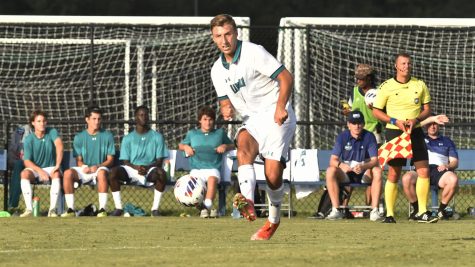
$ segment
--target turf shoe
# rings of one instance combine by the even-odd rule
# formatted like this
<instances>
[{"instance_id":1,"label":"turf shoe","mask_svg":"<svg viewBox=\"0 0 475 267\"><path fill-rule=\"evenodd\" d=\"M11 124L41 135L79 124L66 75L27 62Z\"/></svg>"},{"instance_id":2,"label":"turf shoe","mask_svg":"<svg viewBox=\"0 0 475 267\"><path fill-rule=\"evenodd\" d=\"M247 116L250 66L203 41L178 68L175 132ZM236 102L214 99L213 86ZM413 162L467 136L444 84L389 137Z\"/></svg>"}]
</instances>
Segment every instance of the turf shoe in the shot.
<instances>
[{"instance_id":1,"label":"turf shoe","mask_svg":"<svg viewBox=\"0 0 475 267\"><path fill-rule=\"evenodd\" d=\"M256 220L256 215L253 201L249 199L246 199L241 193L237 193L234 197L233 200L233 204L234 208L238 209L244 218L245 218L249 221L253 221Z\"/></svg>"},{"instance_id":2,"label":"turf shoe","mask_svg":"<svg viewBox=\"0 0 475 267\"><path fill-rule=\"evenodd\" d=\"M58 217L58 215L55 209L50 209L52 210L49 210L47 217Z\"/></svg>"},{"instance_id":3,"label":"turf shoe","mask_svg":"<svg viewBox=\"0 0 475 267\"><path fill-rule=\"evenodd\" d=\"M18 217L32 217L33 215L32 211L30 210L26 210Z\"/></svg>"},{"instance_id":4,"label":"turf shoe","mask_svg":"<svg viewBox=\"0 0 475 267\"><path fill-rule=\"evenodd\" d=\"M210 216L210 211L209 213L208 209L205 208L201 210L200 215L201 218L209 218Z\"/></svg>"},{"instance_id":5,"label":"turf shoe","mask_svg":"<svg viewBox=\"0 0 475 267\"><path fill-rule=\"evenodd\" d=\"M371 210L370 215L370 220L373 221L379 221L383 218L382 217L377 208L373 208L375 209Z\"/></svg>"},{"instance_id":6,"label":"turf shoe","mask_svg":"<svg viewBox=\"0 0 475 267\"><path fill-rule=\"evenodd\" d=\"M411 221L417 221L417 212L418 214L417 210L413 210L410 214L408 220Z\"/></svg>"},{"instance_id":7,"label":"turf shoe","mask_svg":"<svg viewBox=\"0 0 475 267\"><path fill-rule=\"evenodd\" d=\"M438 218L440 217L432 216L432 213L429 211L427 211L424 213L416 215L416 218L417 222L422 223L438 223L436 222L440 219Z\"/></svg>"},{"instance_id":8,"label":"turf shoe","mask_svg":"<svg viewBox=\"0 0 475 267\"><path fill-rule=\"evenodd\" d=\"M385 217L383 221L380 222L384 223L396 223L396 222L393 216L389 216Z\"/></svg>"},{"instance_id":9,"label":"turf shoe","mask_svg":"<svg viewBox=\"0 0 475 267\"><path fill-rule=\"evenodd\" d=\"M68 208L68 210L62 214L61 215L62 218L69 217L76 217L76 214L74 210L70 208Z\"/></svg>"},{"instance_id":10,"label":"turf shoe","mask_svg":"<svg viewBox=\"0 0 475 267\"><path fill-rule=\"evenodd\" d=\"M156 210L152 210L151 213L151 217L160 217L161 215L158 209Z\"/></svg>"},{"instance_id":11,"label":"turf shoe","mask_svg":"<svg viewBox=\"0 0 475 267\"><path fill-rule=\"evenodd\" d=\"M269 220L266 220L266 222L264 226L259 229L256 233L251 236L251 240L269 240L273 235L277 229L280 223L280 222L276 224L271 223Z\"/></svg>"},{"instance_id":12,"label":"turf shoe","mask_svg":"<svg viewBox=\"0 0 475 267\"><path fill-rule=\"evenodd\" d=\"M449 220L449 216L450 217L445 210L442 210L437 213L437 218L438 216L439 220Z\"/></svg>"},{"instance_id":13,"label":"turf shoe","mask_svg":"<svg viewBox=\"0 0 475 267\"><path fill-rule=\"evenodd\" d=\"M211 209L209 215L210 218L215 218L219 217L218 213L216 209Z\"/></svg>"},{"instance_id":14,"label":"turf shoe","mask_svg":"<svg viewBox=\"0 0 475 267\"><path fill-rule=\"evenodd\" d=\"M339 220L344 218L344 214L337 209L332 208L332 211L330 213L326 218L328 220Z\"/></svg>"},{"instance_id":15,"label":"turf shoe","mask_svg":"<svg viewBox=\"0 0 475 267\"><path fill-rule=\"evenodd\" d=\"M123 209L116 209L111 213L111 217L112 216L118 217L123 216Z\"/></svg>"},{"instance_id":16,"label":"turf shoe","mask_svg":"<svg viewBox=\"0 0 475 267\"><path fill-rule=\"evenodd\" d=\"M98 212L96 216L99 217L107 217L108 215L105 209L103 208L101 208Z\"/></svg>"}]
</instances>

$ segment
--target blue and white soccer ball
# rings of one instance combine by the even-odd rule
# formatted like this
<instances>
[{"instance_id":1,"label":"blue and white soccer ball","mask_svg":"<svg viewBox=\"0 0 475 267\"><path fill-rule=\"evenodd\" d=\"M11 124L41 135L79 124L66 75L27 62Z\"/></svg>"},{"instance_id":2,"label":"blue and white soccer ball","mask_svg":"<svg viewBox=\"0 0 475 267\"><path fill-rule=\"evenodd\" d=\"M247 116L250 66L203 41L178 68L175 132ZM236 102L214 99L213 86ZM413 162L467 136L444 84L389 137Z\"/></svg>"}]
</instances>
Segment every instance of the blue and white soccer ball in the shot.
<instances>
[{"instance_id":1,"label":"blue and white soccer ball","mask_svg":"<svg viewBox=\"0 0 475 267\"><path fill-rule=\"evenodd\" d=\"M375 89L369 89L366 93L364 98L365 100L366 105L371 105L373 104L377 94L377 90Z\"/></svg>"},{"instance_id":2,"label":"blue and white soccer ball","mask_svg":"<svg viewBox=\"0 0 475 267\"><path fill-rule=\"evenodd\" d=\"M202 203L205 197L207 188L205 183L201 179L193 177L188 174L181 177L176 181L174 189L174 195L178 202L185 206L190 207L195 206Z\"/></svg>"}]
</instances>

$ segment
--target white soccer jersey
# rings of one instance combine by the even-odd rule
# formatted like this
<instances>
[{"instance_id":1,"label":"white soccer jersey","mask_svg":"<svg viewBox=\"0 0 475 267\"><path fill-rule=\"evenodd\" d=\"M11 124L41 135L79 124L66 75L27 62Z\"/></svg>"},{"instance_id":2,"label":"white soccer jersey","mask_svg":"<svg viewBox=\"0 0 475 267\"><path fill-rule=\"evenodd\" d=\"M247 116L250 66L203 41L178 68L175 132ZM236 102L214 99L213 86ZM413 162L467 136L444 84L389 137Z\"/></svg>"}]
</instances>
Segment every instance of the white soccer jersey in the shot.
<instances>
[{"instance_id":1,"label":"white soccer jersey","mask_svg":"<svg viewBox=\"0 0 475 267\"><path fill-rule=\"evenodd\" d=\"M271 109L275 110L280 88L275 78L286 68L261 46L250 42L238 41L236 51L232 61L229 65L222 54L214 64L211 71L211 76L215 89L220 100L228 98L231 102L238 113L246 120L250 115Z\"/></svg>"}]
</instances>

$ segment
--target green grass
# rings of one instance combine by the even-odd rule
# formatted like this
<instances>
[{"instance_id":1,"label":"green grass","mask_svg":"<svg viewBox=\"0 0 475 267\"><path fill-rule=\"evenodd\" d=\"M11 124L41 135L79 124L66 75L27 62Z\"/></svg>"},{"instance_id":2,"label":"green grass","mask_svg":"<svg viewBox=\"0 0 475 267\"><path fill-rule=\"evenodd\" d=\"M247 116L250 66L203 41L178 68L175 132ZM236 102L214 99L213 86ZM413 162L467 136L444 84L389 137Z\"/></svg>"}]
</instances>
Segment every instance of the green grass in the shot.
<instances>
[{"instance_id":1,"label":"green grass","mask_svg":"<svg viewBox=\"0 0 475 267\"><path fill-rule=\"evenodd\" d=\"M171 216L158 218L143 217L129 218L95 218L91 217L69 218L23 218L13 217L0 219L0 254L2 266L177 266L370 266L471 266L474 260L475 242L475 220L443 221L436 224L423 224L411 223L404 219L398 217L398 223L390 225L370 222L366 219L335 221L314 220L303 218L283 219L281 225L276 234L270 241L249 241L250 236L264 223L263 219L250 223L225 217L217 219L184 218Z\"/></svg>"}]
</instances>

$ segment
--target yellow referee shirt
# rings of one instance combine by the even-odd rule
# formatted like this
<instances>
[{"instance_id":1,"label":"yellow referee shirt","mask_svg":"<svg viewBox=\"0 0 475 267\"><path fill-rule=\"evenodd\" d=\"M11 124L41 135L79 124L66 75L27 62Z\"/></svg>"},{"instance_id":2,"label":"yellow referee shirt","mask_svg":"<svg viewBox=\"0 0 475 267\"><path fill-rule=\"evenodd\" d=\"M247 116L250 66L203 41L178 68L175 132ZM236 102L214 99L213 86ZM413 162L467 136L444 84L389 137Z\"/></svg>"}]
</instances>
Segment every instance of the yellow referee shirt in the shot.
<instances>
[{"instance_id":1,"label":"yellow referee shirt","mask_svg":"<svg viewBox=\"0 0 475 267\"><path fill-rule=\"evenodd\" d=\"M413 77L406 83L400 83L394 78L389 79L380 85L376 98L372 106L381 110L386 108L386 114L390 117L400 120L415 119L421 112L422 105L429 103L431 99L430 96L429 91L424 81ZM385 127L392 129L398 129L398 127L388 123ZM419 123L416 127L420 127Z\"/></svg>"}]
</instances>

